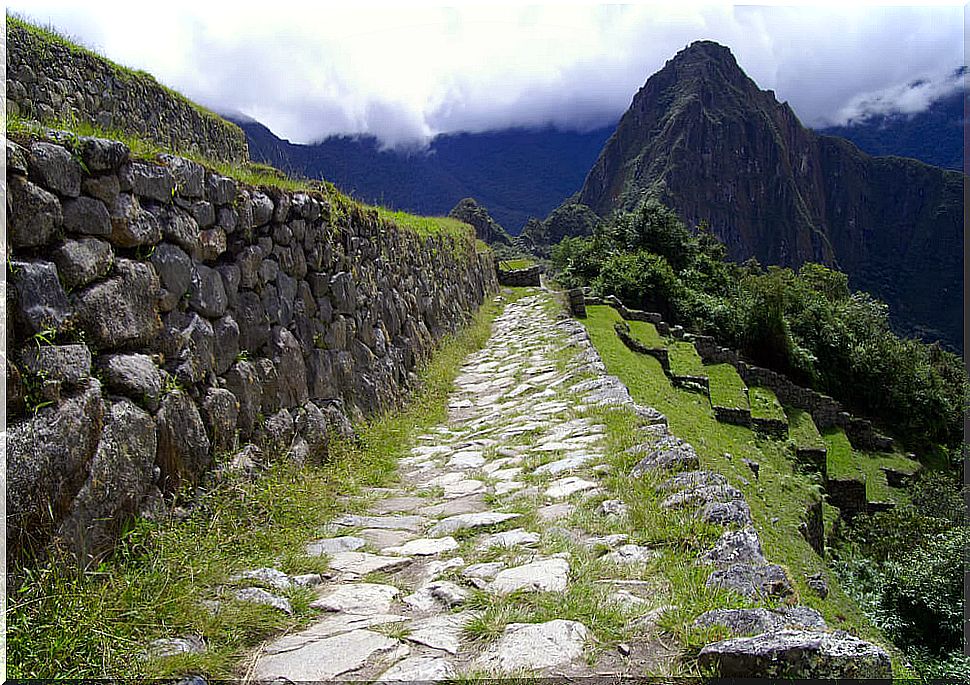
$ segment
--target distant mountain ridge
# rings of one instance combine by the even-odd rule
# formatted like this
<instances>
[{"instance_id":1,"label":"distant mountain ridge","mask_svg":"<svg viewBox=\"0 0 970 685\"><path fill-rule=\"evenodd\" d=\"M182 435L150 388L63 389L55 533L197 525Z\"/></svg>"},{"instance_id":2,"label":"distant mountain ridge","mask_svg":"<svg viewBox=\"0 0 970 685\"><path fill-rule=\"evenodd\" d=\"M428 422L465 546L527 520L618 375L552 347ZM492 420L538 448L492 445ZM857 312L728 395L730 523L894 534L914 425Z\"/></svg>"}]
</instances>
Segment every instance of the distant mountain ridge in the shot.
<instances>
[{"instance_id":1,"label":"distant mountain ridge","mask_svg":"<svg viewBox=\"0 0 970 685\"><path fill-rule=\"evenodd\" d=\"M676 210L689 225L707 221L736 261L754 257L763 263L796 266L808 260L834 265L849 274L852 287L873 293L888 303L894 323L902 333L940 340L962 349L963 295L963 175L900 157L871 157L844 139L818 134L803 126L787 103L778 103L772 91L763 91L742 71L728 48L709 41L698 41L678 53L640 89L590 171L576 199L604 217L616 209L631 209L645 197L654 197Z\"/></svg>"},{"instance_id":2,"label":"distant mountain ridge","mask_svg":"<svg viewBox=\"0 0 970 685\"><path fill-rule=\"evenodd\" d=\"M818 133L842 137L851 141L862 150L871 155L891 155L913 158L935 166L960 171L964 168L963 148L966 92L961 90L934 102L924 111L913 115L897 114L874 116L849 125L815 129Z\"/></svg>"},{"instance_id":3,"label":"distant mountain ridge","mask_svg":"<svg viewBox=\"0 0 970 685\"><path fill-rule=\"evenodd\" d=\"M281 139L260 123L230 114L229 119L241 127L248 137L251 158L306 177L327 179L342 190L364 201L428 215L446 215L462 198L473 197L510 233L517 234L530 217L544 217L582 185L586 173L612 131L612 126L581 133L550 129L512 129L494 132L446 134L433 139L427 151L405 153L381 149L375 137L332 137L314 145L300 145Z\"/></svg>"}]
</instances>

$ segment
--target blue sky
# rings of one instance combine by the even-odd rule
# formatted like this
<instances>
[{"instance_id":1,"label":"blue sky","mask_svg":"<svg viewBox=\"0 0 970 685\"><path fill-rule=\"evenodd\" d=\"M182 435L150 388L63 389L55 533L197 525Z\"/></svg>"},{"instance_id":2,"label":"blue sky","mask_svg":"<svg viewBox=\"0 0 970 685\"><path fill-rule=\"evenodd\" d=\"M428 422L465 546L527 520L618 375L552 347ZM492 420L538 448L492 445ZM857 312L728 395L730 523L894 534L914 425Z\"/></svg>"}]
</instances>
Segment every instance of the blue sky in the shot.
<instances>
[{"instance_id":1,"label":"blue sky","mask_svg":"<svg viewBox=\"0 0 970 685\"><path fill-rule=\"evenodd\" d=\"M13 11L55 26L118 62L153 73L159 80L213 109L247 114L294 142L308 142L334 134L372 133L390 145L418 143L438 133L546 125L583 130L615 121L628 106L636 90L675 53L694 40L713 39L731 47L741 66L758 84L788 101L805 124L819 126L860 118L871 112L917 112L961 85L950 75L964 63L964 7L958 4L913 7L818 3L789 6L678 2L673 4L596 5L582 2L556 5L391 3L273 2L169 2L134 5L128 2L13 1L6 4Z\"/></svg>"}]
</instances>

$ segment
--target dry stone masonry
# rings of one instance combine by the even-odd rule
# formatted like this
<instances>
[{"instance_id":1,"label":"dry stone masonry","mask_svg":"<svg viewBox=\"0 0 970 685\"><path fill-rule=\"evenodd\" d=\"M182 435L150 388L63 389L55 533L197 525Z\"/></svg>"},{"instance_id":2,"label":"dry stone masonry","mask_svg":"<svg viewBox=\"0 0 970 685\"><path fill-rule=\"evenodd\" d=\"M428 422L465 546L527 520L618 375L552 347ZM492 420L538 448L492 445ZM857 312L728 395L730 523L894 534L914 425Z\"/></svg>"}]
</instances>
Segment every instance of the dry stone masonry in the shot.
<instances>
[{"instance_id":1,"label":"dry stone masonry","mask_svg":"<svg viewBox=\"0 0 970 685\"><path fill-rule=\"evenodd\" d=\"M244 162L249 160L248 145L243 131L237 126L201 108L156 82L150 75L125 69L95 54L61 41L49 39L8 18L6 32L6 101L7 113L46 122L63 121L84 121L106 130L123 130L166 148L226 161Z\"/></svg>"},{"instance_id":2,"label":"dry stone masonry","mask_svg":"<svg viewBox=\"0 0 970 685\"><path fill-rule=\"evenodd\" d=\"M347 433L351 419L396 406L413 383L415 366L440 338L460 325L498 287L491 257L476 253L473 238L419 237L332 195L244 186L186 159L165 154L154 160L134 160L122 143L50 132L50 140L7 141L8 260L7 264L8 548L13 559L61 538L85 560L108 548L126 516L155 507L167 496L198 483L246 442L253 445L234 455L228 466L251 469L282 454L301 461L323 458L330 432Z\"/></svg>"},{"instance_id":3,"label":"dry stone masonry","mask_svg":"<svg viewBox=\"0 0 970 685\"><path fill-rule=\"evenodd\" d=\"M720 541L697 561L709 568L710 582L741 592L753 608L711 611L696 618L698 626L721 625L740 637L709 645L701 651L701 664L723 675L798 677L889 677L889 659L880 648L839 632L829 633L819 613L800 605L777 610L755 605L792 594L784 569L767 561L743 497L721 475L701 470L694 448L671 435L661 415L634 402L625 386L607 372L580 323L553 315L550 296L542 292L507 304L485 348L467 359L456 382L446 421L418 437L410 455L400 461L400 484L371 491L366 512L339 515L306 551L330 559L330 571L316 588L318 616L308 628L269 642L254 655L252 678L264 681L290 682L326 680L441 681L463 676L623 677L668 672L678 653L669 647L672 635L658 641L657 619L668 611L654 559L663 552L630 542L636 531L595 536L582 529L583 510L625 525L626 503L603 498L610 462L602 416L612 407L637 413L642 437L634 477L651 480L666 497L664 507L689 509L725 529ZM590 581L579 574L580 555L591 553L612 573L596 579L602 603L621 611L638 642L598 651L595 628L568 614L568 601L558 601L562 614L508 622L486 639L480 632L483 596L500 600L512 593L552 593L564 599L576 584ZM280 587L294 580L264 568L237 576L275 581ZM190 644L197 636L169 638ZM272 598L254 596L245 600L267 602Z\"/></svg>"}]
</instances>

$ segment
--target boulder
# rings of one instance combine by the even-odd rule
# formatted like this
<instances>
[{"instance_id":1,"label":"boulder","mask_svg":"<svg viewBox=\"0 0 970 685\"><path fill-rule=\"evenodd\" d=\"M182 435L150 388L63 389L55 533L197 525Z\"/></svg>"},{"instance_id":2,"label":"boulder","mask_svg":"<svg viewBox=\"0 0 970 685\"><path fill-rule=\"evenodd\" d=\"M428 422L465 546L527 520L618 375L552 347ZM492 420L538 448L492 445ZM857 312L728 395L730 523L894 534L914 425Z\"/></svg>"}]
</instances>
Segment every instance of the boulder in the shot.
<instances>
[{"instance_id":1,"label":"boulder","mask_svg":"<svg viewBox=\"0 0 970 685\"><path fill-rule=\"evenodd\" d=\"M212 451L217 455L223 455L232 451L236 446L235 436L239 410L235 396L229 390L218 388L209 388L202 403L202 417L207 430Z\"/></svg>"},{"instance_id":2,"label":"boulder","mask_svg":"<svg viewBox=\"0 0 970 685\"><path fill-rule=\"evenodd\" d=\"M65 197L76 197L80 194L81 174L81 167L68 150L61 146L43 142L35 142L30 146L28 163L30 177L37 180L41 185Z\"/></svg>"},{"instance_id":3,"label":"boulder","mask_svg":"<svg viewBox=\"0 0 970 685\"><path fill-rule=\"evenodd\" d=\"M36 247L46 245L53 241L63 225L63 215L62 208L56 196L20 176L10 176L8 180L10 213L8 217L8 236L12 247Z\"/></svg>"},{"instance_id":4,"label":"boulder","mask_svg":"<svg viewBox=\"0 0 970 685\"><path fill-rule=\"evenodd\" d=\"M647 454L636 464L631 473L631 477L640 477L645 473L655 471L696 470L699 466L699 458L691 445L673 436L666 436L654 444L648 444L635 447L627 451L633 454L643 453Z\"/></svg>"},{"instance_id":5,"label":"boulder","mask_svg":"<svg viewBox=\"0 0 970 685\"><path fill-rule=\"evenodd\" d=\"M82 160L88 172L93 173L99 173L111 171L115 171L122 165L128 161L130 153L129 148L122 142L94 137L81 137L79 147Z\"/></svg>"},{"instance_id":6,"label":"boulder","mask_svg":"<svg viewBox=\"0 0 970 685\"><path fill-rule=\"evenodd\" d=\"M106 237L112 235L112 226L111 217L105 204L99 200L87 197L80 197L65 201L63 208L63 224L66 231L79 234Z\"/></svg>"},{"instance_id":7,"label":"boulder","mask_svg":"<svg viewBox=\"0 0 970 685\"><path fill-rule=\"evenodd\" d=\"M143 209L135 196L121 192L110 214L111 229L110 240L117 247L129 248L156 244L161 240L162 232L157 219L153 214Z\"/></svg>"},{"instance_id":8,"label":"boulder","mask_svg":"<svg viewBox=\"0 0 970 685\"><path fill-rule=\"evenodd\" d=\"M228 302L221 275L214 269L197 263L193 265L192 280L189 303L190 307L204 316L211 318L217 318L224 315L228 306Z\"/></svg>"},{"instance_id":9,"label":"boulder","mask_svg":"<svg viewBox=\"0 0 970 685\"><path fill-rule=\"evenodd\" d=\"M166 314L162 332L159 338L159 348L165 356L168 368L182 382L188 384L202 381L213 368L214 362L214 333L212 325L196 313L177 310Z\"/></svg>"},{"instance_id":10,"label":"boulder","mask_svg":"<svg viewBox=\"0 0 970 685\"><path fill-rule=\"evenodd\" d=\"M110 354L99 357L97 364L109 390L130 398L140 403L151 412L157 410L162 388L161 374L150 356L142 354Z\"/></svg>"},{"instance_id":11,"label":"boulder","mask_svg":"<svg viewBox=\"0 0 970 685\"><path fill-rule=\"evenodd\" d=\"M47 331L59 331L68 324L72 315L67 297L60 282L55 265L45 261L24 261L12 259L8 262L9 276L15 297L16 317L26 328L29 335Z\"/></svg>"},{"instance_id":12,"label":"boulder","mask_svg":"<svg viewBox=\"0 0 970 685\"><path fill-rule=\"evenodd\" d=\"M69 386L79 385L89 379L92 360L90 351L84 344L72 344L68 345L48 345L25 348L21 354L22 369L27 373Z\"/></svg>"},{"instance_id":13,"label":"boulder","mask_svg":"<svg viewBox=\"0 0 970 685\"><path fill-rule=\"evenodd\" d=\"M217 375L222 375L229 369L239 355L239 328L231 315L227 314L216 321L212 325L214 336L214 369Z\"/></svg>"},{"instance_id":14,"label":"boulder","mask_svg":"<svg viewBox=\"0 0 970 685\"><path fill-rule=\"evenodd\" d=\"M160 467L162 476L161 487L167 492L177 492L183 484L196 485L213 464L209 440L199 410L189 396L181 390L175 390L163 396L157 416L157 446L156 463Z\"/></svg>"},{"instance_id":15,"label":"boulder","mask_svg":"<svg viewBox=\"0 0 970 685\"><path fill-rule=\"evenodd\" d=\"M132 161L130 170L132 187L135 194L145 199L164 204L171 203L175 188L175 180L171 171L166 167L153 164Z\"/></svg>"},{"instance_id":16,"label":"boulder","mask_svg":"<svg viewBox=\"0 0 970 685\"><path fill-rule=\"evenodd\" d=\"M108 274L114 261L114 253L109 243L95 238L82 238L78 240L68 239L55 249L52 256L63 284L70 289L82 287Z\"/></svg>"},{"instance_id":17,"label":"boulder","mask_svg":"<svg viewBox=\"0 0 970 685\"><path fill-rule=\"evenodd\" d=\"M225 374L226 387L232 392L239 404L239 409L237 423L241 438L246 439L251 435L256 423L256 419L261 410L262 388L255 365L249 361L239 360Z\"/></svg>"},{"instance_id":18,"label":"boulder","mask_svg":"<svg viewBox=\"0 0 970 685\"><path fill-rule=\"evenodd\" d=\"M168 242L163 242L157 246L151 256L150 260L157 272L162 286L165 290L161 306L166 312L175 308L180 300L189 290L192 284L192 262L190 257L180 248Z\"/></svg>"},{"instance_id":19,"label":"boulder","mask_svg":"<svg viewBox=\"0 0 970 685\"><path fill-rule=\"evenodd\" d=\"M125 522L139 511L142 502L154 484L154 463L156 452L156 438L155 425L150 415L127 400L122 400L111 405L105 413L103 431L85 483L71 505L71 512L59 526L58 535L75 553L77 559L84 565L88 565L113 546Z\"/></svg>"},{"instance_id":20,"label":"boulder","mask_svg":"<svg viewBox=\"0 0 970 685\"><path fill-rule=\"evenodd\" d=\"M696 627L705 627L717 625L727 628L733 636L748 635L780 630L793 627L824 630L826 626L824 619L816 610L806 607L799 606L773 610L761 608L749 609L718 609L705 612L694 621Z\"/></svg>"},{"instance_id":21,"label":"boulder","mask_svg":"<svg viewBox=\"0 0 970 685\"><path fill-rule=\"evenodd\" d=\"M184 158L173 155L163 154L158 157L169 169L174 180L176 191L179 196L187 198L200 198L203 194L203 186L205 174L205 169L200 164Z\"/></svg>"},{"instance_id":22,"label":"boulder","mask_svg":"<svg viewBox=\"0 0 970 685\"><path fill-rule=\"evenodd\" d=\"M757 599L763 597L786 597L793 594L794 590L783 568L776 564L755 565L744 563L738 563L712 572L705 584L709 587L718 587L734 591L750 599Z\"/></svg>"},{"instance_id":23,"label":"boulder","mask_svg":"<svg viewBox=\"0 0 970 685\"><path fill-rule=\"evenodd\" d=\"M301 346L298 340L285 328L274 328L273 333L274 360L278 382L277 389L281 406L287 408L294 407L306 402L309 397L307 385L306 370Z\"/></svg>"},{"instance_id":24,"label":"boulder","mask_svg":"<svg viewBox=\"0 0 970 685\"><path fill-rule=\"evenodd\" d=\"M167 241L177 244L195 258L199 253L200 228L195 219L187 212L176 206L163 206L155 205L150 208L153 216L155 216L162 234Z\"/></svg>"},{"instance_id":25,"label":"boulder","mask_svg":"<svg viewBox=\"0 0 970 685\"><path fill-rule=\"evenodd\" d=\"M110 213L116 207L120 193L120 183L117 176L113 174L109 174L101 176L87 176L82 179L82 189L85 194L103 202Z\"/></svg>"},{"instance_id":26,"label":"boulder","mask_svg":"<svg viewBox=\"0 0 970 685\"><path fill-rule=\"evenodd\" d=\"M720 677L770 678L833 680L840 679L890 679L892 675L891 662L887 653L881 648L842 631L828 632L789 629L756 636L730 639L705 646L698 655L698 664L705 669L711 669Z\"/></svg>"},{"instance_id":27,"label":"boulder","mask_svg":"<svg viewBox=\"0 0 970 685\"><path fill-rule=\"evenodd\" d=\"M150 265L125 259L119 259L116 264L116 276L95 284L79 294L77 302L79 322L91 335L94 343L100 348L107 349L145 344L152 340L161 328L161 321L156 310L155 305L159 291L159 281L154 269Z\"/></svg>"}]
</instances>

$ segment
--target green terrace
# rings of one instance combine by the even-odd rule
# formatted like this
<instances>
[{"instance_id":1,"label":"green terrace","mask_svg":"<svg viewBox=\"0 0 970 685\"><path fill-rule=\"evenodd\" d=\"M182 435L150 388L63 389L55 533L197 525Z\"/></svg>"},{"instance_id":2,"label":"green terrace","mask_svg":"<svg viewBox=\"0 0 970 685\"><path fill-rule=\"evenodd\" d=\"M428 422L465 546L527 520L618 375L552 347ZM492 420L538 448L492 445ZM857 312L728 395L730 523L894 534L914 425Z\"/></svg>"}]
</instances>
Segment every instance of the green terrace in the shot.
<instances>
[{"instance_id":1,"label":"green terrace","mask_svg":"<svg viewBox=\"0 0 970 685\"><path fill-rule=\"evenodd\" d=\"M826 468L828 477L834 479L862 481L865 485L866 497L869 502L900 502L904 496L903 491L889 485L885 469L889 469L905 475L913 475L920 467L918 463L899 453L884 453L864 452L853 449L843 429L839 428L824 429L821 434L827 449Z\"/></svg>"},{"instance_id":2,"label":"green terrace","mask_svg":"<svg viewBox=\"0 0 970 685\"><path fill-rule=\"evenodd\" d=\"M504 271L511 271L529 268L535 264L533 260L522 258L505 260L499 262L499 268Z\"/></svg>"}]
</instances>

